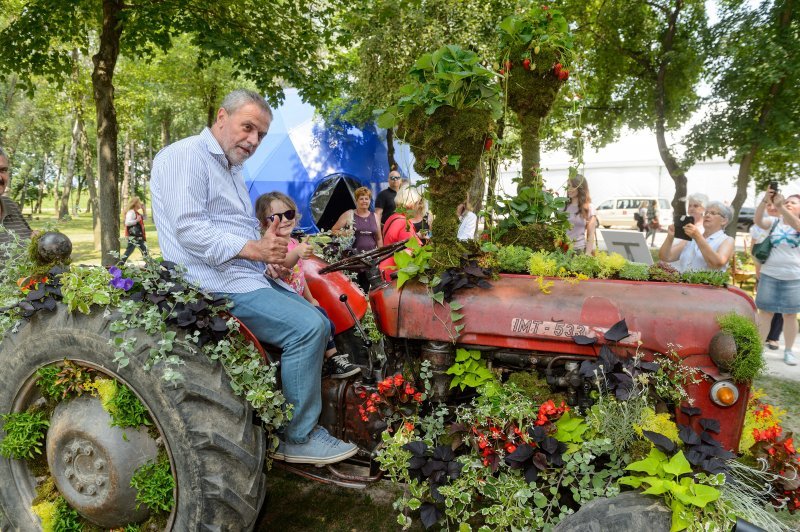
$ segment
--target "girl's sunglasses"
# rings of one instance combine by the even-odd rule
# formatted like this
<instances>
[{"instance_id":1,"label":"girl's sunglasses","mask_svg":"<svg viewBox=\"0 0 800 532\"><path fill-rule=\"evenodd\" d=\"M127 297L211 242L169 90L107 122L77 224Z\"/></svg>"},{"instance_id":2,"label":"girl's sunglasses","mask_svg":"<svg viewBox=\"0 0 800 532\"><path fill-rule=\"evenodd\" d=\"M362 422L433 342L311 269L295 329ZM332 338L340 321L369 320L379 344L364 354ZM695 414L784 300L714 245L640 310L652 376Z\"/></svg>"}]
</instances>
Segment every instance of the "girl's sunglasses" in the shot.
<instances>
[{"instance_id":1,"label":"girl's sunglasses","mask_svg":"<svg viewBox=\"0 0 800 532\"><path fill-rule=\"evenodd\" d=\"M296 212L294 209L290 209L281 213L274 213L268 216L269 222L274 222L276 216L282 221L284 219L291 221L295 218Z\"/></svg>"}]
</instances>

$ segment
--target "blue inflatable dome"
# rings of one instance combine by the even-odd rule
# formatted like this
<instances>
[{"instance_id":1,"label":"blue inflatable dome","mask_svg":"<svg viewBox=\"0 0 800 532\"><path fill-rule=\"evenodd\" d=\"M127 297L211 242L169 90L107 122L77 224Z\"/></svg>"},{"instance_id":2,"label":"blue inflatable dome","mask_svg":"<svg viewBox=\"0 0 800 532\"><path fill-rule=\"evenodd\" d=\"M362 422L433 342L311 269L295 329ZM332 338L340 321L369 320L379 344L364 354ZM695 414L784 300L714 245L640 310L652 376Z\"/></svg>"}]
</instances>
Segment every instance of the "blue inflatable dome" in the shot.
<instances>
[{"instance_id":1,"label":"blue inflatable dome","mask_svg":"<svg viewBox=\"0 0 800 532\"><path fill-rule=\"evenodd\" d=\"M343 211L356 207L353 193L358 187L365 186L372 190L374 198L386 185L389 168L387 158L386 132L372 124L358 128L344 122L327 125L315 112L313 106L302 102L296 89L288 89L284 104L273 111L274 115L268 134L253 155L244 165L243 174L253 204L261 194L273 191L284 192L296 201L301 217L297 227L308 234L331 228ZM416 175L413 171L413 158L407 145L395 142L395 157L401 173L414 182Z\"/></svg>"}]
</instances>

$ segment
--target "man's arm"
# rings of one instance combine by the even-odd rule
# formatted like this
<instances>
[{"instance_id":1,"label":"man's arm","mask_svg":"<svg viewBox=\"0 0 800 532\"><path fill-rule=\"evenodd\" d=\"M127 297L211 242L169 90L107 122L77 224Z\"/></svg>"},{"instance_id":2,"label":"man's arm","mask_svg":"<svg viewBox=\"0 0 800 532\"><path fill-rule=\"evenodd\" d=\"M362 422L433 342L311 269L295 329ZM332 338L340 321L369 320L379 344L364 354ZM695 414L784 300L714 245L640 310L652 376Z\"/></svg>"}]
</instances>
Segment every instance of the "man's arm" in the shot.
<instances>
[{"instance_id":1,"label":"man's arm","mask_svg":"<svg viewBox=\"0 0 800 532\"><path fill-rule=\"evenodd\" d=\"M192 150L182 150L155 160L152 173L154 198L162 205L160 216L166 224L174 227L176 239L186 252L201 259L211 266L217 266L237 257L253 260L264 260L266 256L274 259L274 237L264 242L248 239L242 236L222 231L213 222L208 212L208 189L209 171L202 159Z\"/></svg>"}]
</instances>

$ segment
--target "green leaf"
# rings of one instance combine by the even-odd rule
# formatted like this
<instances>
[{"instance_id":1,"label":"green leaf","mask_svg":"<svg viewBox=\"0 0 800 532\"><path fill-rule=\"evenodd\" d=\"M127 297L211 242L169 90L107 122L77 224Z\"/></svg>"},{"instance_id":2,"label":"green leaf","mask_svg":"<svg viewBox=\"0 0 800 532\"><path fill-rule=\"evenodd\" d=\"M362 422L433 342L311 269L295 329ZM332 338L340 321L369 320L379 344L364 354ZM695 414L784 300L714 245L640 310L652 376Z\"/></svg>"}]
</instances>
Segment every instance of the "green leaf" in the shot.
<instances>
[{"instance_id":1,"label":"green leaf","mask_svg":"<svg viewBox=\"0 0 800 532\"><path fill-rule=\"evenodd\" d=\"M461 314L457 312L452 312L451 311L450 318L452 322L456 322L464 318L464 314Z\"/></svg>"},{"instance_id":2,"label":"green leaf","mask_svg":"<svg viewBox=\"0 0 800 532\"><path fill-rule=\"evenodd\" d=\"M458 350L457 348L455 360L457 362L463 362L470 359L471 355L470 351L462 348L459 348Z\"/></svg>"},{"instance_id":3,"label":"green leaf","mask_svg":"<svg viewBox=\"0 0 800 532\"><path fill-rule=\"evenodd\" d=\"M421 504L420 500L416 498L413 498L409 500L407 504L410 509L413 510L418 510L421 505Z\"/></svg>"},{"instance_id":4,"label":"green leaf","mask_svg":"<svg viewBox=\"0 0 800 532\"><path fill-rule=\"evenodd\" d=\"M630 464L625 469L627 470L647 473L653 476L659 476L660 471L662 471L662 463L666 462L666 457L663 452L655 448L652 448L647 458Z\"/></svg>"},{"instance_id":5,"label":"green leaf","mask_svg":"<svg viewBox=\"0 0 800 532\"><path fill-rule=\"evenodd\" d=\"M456 301L451 301L449 304L451 310L453 311L457 311L463 308L463 304L460 303Z\"/></svg>"},{"instance_id":6,"label":"green leaf","mask_svg":"<svg viewBox=\"0 0 800 532\"><path fill-rule=\"evenodd\" d=\"M690 489L694 494L692 501L695 506L704 507L709 503L717 500L720 496L720 491L715 487L697 483L693 483Z\"/></svg>"},{"instance_id":7,"label":"green leaf","mask_svg":"<svg viewBox=\"0 0 800 532\"><path fill-rule=\"evenodd\" d=\"M692 471L691 465L685 457L682 451L680 451L672 457L666 464L663 464L663 468L666 473L673 475L677 477L683 474L691 473Z\"/></svg>"},{"instance_id":8,"label":"green leaf","mask_svg":"<svg viewBox=\"0 0 800 532\"><path fill-rule=\"evenodd\" d=\"M440 304L444 304L444 292L436 292L431 295L431 298L436 302Z\"/></svg>"}]
</instances>

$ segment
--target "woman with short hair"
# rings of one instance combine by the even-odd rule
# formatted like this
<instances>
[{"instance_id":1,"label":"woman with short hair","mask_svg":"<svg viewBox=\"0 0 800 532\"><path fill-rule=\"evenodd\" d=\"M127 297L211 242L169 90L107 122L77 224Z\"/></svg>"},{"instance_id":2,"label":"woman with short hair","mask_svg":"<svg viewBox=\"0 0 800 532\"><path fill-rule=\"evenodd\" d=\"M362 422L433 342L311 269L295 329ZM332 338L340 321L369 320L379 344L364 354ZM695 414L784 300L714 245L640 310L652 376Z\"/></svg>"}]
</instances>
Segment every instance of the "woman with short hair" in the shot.
<instances>
[{"instance_id":1,"label":"woman with short hair","mask_svg":"<svg viewBox=\"0 0 800 532\"><path fill-rule=\"evenodd\" d=\"M363 253L383 246L383 242L380 227L380 220L377 214L370 209L372 197L372 191L366 187L360 187L353 192L356 200L356 208L345 211L330 230L334 233L342 235L353 236L353 242L351 248L355 253ZM369 290L369 282L367 272L357 272L357 284L366 294Z\"/></svg>"},{"instance_id":2,"label":"woman with short hair","mask_svg":"<svg viewBox=\"0 0 800 532\"><path fill-rule=\"evenodd\" d=\"M683 228L692 241L684 241L683 245L675 245L675 228L673 223L668 228L667 238L659 250L659 258L664 261L671 262L678 261L676 268L681 273L688 271L725 271L734 251L734 239L723 232L732 218L732 212L729 207L718 201L708 202L702 221L703 229L702 233L698 224L690 223Z\"/></svg>"},{"instance_id":3,"label":"woman with short hair","mask_svg":"<svg viewBox=\"0 0 800 532\"><path fill-rule=\"evenodd\" d=\"M407 185L403 185L398 191L395 200L397 210L387 219L383 226L383 243L388 246L394 243L413 238L421 243L411 219L425 212L425 200L417 190ZM390 278L391 274L396 270L396 264L392 256L381 262L380 269L386 279Z\"/></svg>"}]
</instances>

